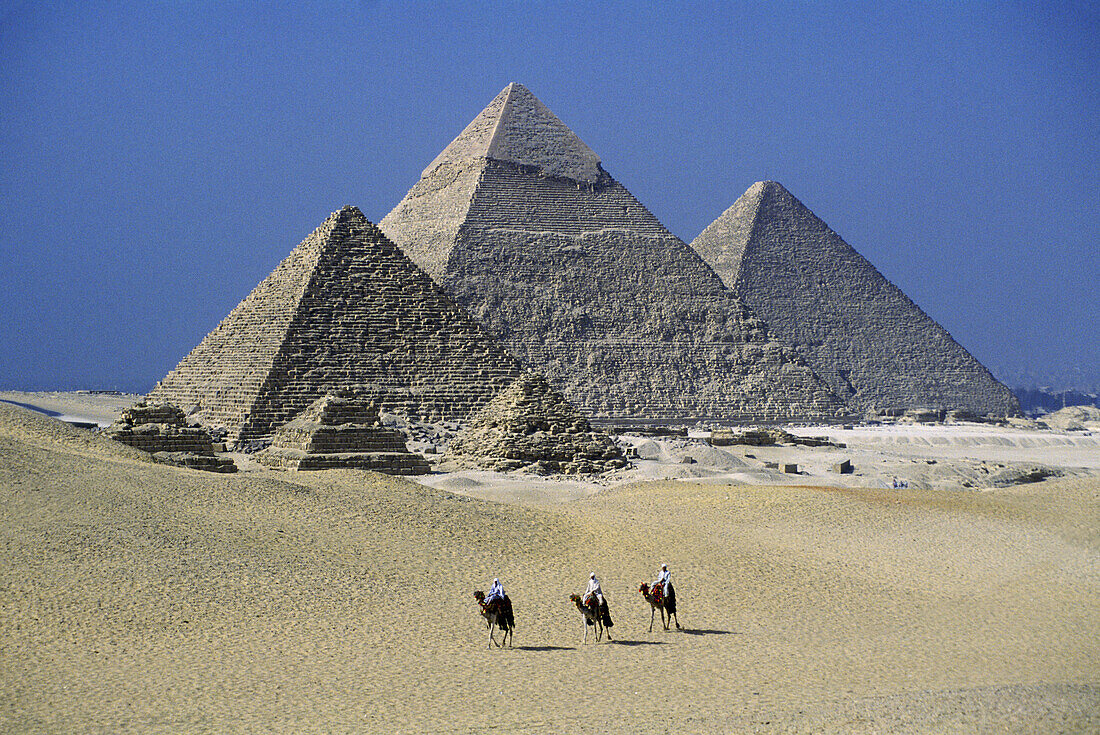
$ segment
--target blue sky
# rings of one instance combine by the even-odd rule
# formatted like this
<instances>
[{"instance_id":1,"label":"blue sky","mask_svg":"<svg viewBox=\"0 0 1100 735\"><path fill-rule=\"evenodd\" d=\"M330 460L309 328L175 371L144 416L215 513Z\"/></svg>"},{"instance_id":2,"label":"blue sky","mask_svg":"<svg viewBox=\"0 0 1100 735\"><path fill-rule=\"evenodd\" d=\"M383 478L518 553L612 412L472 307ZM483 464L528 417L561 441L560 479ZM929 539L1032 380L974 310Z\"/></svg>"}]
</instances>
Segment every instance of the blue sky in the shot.
<instances>
[{"instance_id":1,"label":"blue sky","mask_svg":"<svg viewBox=\"0 0 1100 735\"><path fill-rule=\"evenodd\" d=\"M522 82L601 156L604 166L678 236L689 242L757 179L780 181L1000 377L1015 385L1026 371L1079 387L1100 385L1100 5L1085 3L418 3L372 2L296 3L0 2L0 389L116 389L146 392L334 209L354 203L376 222L404 196L426 164L510 81Z\"/></svg>"}]
</instances>

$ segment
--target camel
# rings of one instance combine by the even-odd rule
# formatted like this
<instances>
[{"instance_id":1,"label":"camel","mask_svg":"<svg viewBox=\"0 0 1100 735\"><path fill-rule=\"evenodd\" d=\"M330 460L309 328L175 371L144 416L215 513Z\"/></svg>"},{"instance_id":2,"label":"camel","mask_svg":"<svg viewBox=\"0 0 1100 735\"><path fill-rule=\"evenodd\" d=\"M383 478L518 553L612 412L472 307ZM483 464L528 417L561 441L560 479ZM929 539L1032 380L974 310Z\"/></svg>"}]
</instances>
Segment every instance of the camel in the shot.
<instances>
[{"instance_id":1,"label":"camel","mask_svg":"<svg viewBox=\"0 0 1100 735\"><path fill-rule=\"evenodd\" d=\"M506 643L511 647L514 628L514 618L510 600L506 594L501 601L486 604L483 590L475 590L474 597L478 603L482 614L486 621L489 632L489 642L487 647L491 649L494 644L502 649ZM497 644L493 633L498 626L503 633L502 642Z\"/></svg>"},{"instance_id":2,"label":"camel","mask_svg":"<svg viewBox=\"0 0 1100 735\"><path fill-rule=\"evenodd\" d=\"M643 582L638 589L644 598L651 606L651 622L648 632L652 632L655 611L659 609L662 615L662 624L666 632L674 619L677 630L681 629L676 612L675 590L670 587L670 595L665 598L659 585L651 591L647 583Z\"/></svg>"},{"instance_id":3,"label":"camel","mask_svg":"<svg viewBox=\"0 0 1100 735\"><path fill-rule=\"evenodd\" d=\"M594 594L589 599L590 604L584 604L580 595L575 593L570 595L570 601L574 603L584 618L585 623L583 644L587 644L588 628L591 626L595 628L595 642L599 642L604 632L606 632L608 640L612 640L609 628L605 623L610 621L606 611L602 612Z\"/></svg>"}]
</instances>

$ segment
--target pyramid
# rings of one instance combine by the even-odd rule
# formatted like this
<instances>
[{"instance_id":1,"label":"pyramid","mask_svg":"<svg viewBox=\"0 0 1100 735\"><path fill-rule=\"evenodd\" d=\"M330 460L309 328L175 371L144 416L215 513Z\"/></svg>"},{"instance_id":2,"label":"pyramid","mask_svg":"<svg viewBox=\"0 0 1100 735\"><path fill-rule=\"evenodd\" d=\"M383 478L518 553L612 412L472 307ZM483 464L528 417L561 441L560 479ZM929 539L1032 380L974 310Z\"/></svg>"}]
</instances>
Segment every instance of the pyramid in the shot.
<instances>
[{"instance_id":1,"label":"pyramid","mask_svg":"<svg viewBox=\"0 0 1100 735\"><path fill-rule=\"evenodd\" d=\"M726 283L781 339L800 346L808 362L835 392L860 411L900 411L918 409L956 410L981 415L1010 415L1020 411L1014 395L941 327L778 182L757 182L692 242L692 246L714 269Z\"/></svg>"},{"instance_id":2,"label":"pyramid","mask_svg":"<svg viewBox=\"0 0 1100 735\"><path fill-rule=\"evenodd\" d=\"M212 439L209 433L201 427L188 425L183 411L168 402L142 399L122 413L116 421L105 430L105 434L112 439L149 453L159 462L208 471L226 473L237 472L237 467L231 459L216 456Z\"/></svg>"},{"instance_id":3,"label":"pyramid","mask_svg":"<svg viewBox=\"0 0 1100 735\"><path fill-rule=\"evenodd\" d=\"M425 458L407 451L404 435L398 430L383 427L379 421L378 402L344 391L335 394L328 394L317 400L292 420L275 431L271 445L255 455L259 462L270 467L299 470L346 468L366 469L396 475L415 475L428 473L430 468Z\"/></svg>"},{"instance_id":4,"label":"pyramid","mask_svg":"<svg viewBox=\"0 0 1100 735\"><path fill-rule=\"evenodd\" d=\"M626 463L621 451L612 438L604 433L594 431L585 417L571 405L540 376L530 373L521 377L471 417L469 424L449 445L448 454L455 458L472 460L476 464L500 470L510 470L530 467L546 473L595 474L624 467Z\"/></svg>"},{"instance_id":5,"label":"pyramid","mask_svg":"<svg viewBox=\"0 0 1100 735\"><path fill-rule=\"evenodd\" d=\"M354 207L344 207L318 227L154 388L149 397L170 401L206 426L225 428L227 438L241 445L268 440L274 431L327 392L368 387L384 391L400 405L384 404L387 410L436 419L461 419L484 404L523 372L518 363L499 346L392 243Z\"/></svg>"},{"instance_id":6,"label":"pyramid","mask_svg":"<svg viewBox=\"0 0 1100 735\"><path fill-rule=\"evenodd\" d=\"M751 316L698 254L671 233L619 183L603 170L598 157L525 87L510 83L424 171L420 180L378 226L528 368L544 375L572 403L594 418L664 420L779 420L830 417L845 410L841 401L818 379L795 352L770 339L764 324Z\"/></svg>"}]
</instances>

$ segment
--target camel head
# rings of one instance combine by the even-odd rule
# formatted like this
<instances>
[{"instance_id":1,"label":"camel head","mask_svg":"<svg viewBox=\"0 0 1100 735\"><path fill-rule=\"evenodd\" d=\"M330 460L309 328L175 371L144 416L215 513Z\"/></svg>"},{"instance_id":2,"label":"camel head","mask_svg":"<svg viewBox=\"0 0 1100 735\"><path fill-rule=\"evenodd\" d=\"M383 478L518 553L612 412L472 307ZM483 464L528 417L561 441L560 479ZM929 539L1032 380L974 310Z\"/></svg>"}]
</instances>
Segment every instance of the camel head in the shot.
<instances>
[{"instance_id":1,"label":"camel head","mask_svg":"<svg viewBox=\"0 0 1100 735\"><path fill-rule=\"evenodd\" d=\"M581 599L579 595L575 593L571 593L569 600L575 604L580 605L581 603Z\"/></svg>"},{"instance_id":2,"label":"camel head","mask_svg":"<svg viewBox=\"0 0 1100 735\"><path fill-rule=\"evenodd\" d=\"M649 587L647 583L644 582L640 584L639 590L644 596L648 596L649 592Z\"/></svg>"},{"instance_id":3,"label":"camel head","mask_svg":"<svg viewBox=\"0 0 1100 735\"><path fill-rule=\"evenodd\" d=\"M479 603L483 603L485 596L483 590L475 590L473 594L475 600Z\"/></svg>"}]
</instances>

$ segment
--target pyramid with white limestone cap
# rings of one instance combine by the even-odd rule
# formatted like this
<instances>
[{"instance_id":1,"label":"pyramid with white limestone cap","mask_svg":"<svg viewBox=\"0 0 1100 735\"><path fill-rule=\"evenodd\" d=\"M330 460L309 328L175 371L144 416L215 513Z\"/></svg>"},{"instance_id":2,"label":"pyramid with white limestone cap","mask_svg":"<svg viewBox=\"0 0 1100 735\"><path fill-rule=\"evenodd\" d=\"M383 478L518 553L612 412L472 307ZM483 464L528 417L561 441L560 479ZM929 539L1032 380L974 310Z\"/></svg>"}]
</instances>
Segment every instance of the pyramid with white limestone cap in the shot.
<instances>
[{"instance_id":1,"label":"pyramid with white limestone cap","mask_svg":"<svg viewBox=\"0 0 1100 735\"><path fill-rule=\"evenodd\" d=\"M697 253L665 229L652 214L602 168L599 158L525 87L512 83L429 165L403 200L379 224L383 231L528 368L540 372L572 403L595 418L658 420L778 420L832 417L846 409L793 350L769 338L765 325L748 312Z\"/></svg>"},{"instance_id":2,"label":"pyramid with white limestone cap","mask_svg":"<svg viewBox=\"0 0 1100 735\"><path fill-rule=\"evenodd\" d=\"M798 345L811 366L843 398L859 411L888 411L926 408L998 415L1015 414L1020 409L1011 392L931 318L778 182L757 182L692 242L692 246L715 270L725 282L781 338Z\"/></svg>"},{"instance_id":3,"label":"pyramid with white limestone cap","mask_svg":"<svg viewBox=\"0 0 1100 735\"><path fill-rule=\"evenodd\" d=\"M455 164L475 158L486 158L537 167L541 174L592 183L600 176L600 159L586 144L525 87L514 82L505 88L423 172L426 177L443 164Z\"/></svg>"},{"instance_id":4,"label":"pyramid with white limestone cap","mask_svg":"<svg viewBox=\"0 0 1100 735\"><path fill-rule=\"evenodd\" d=\"M229 440L244 443L269 440L273 432L324 395L342 390L381 391L383 408L429 419L461 419L484 404L523 373L522 368L428 277L353 206L334 213L311 234L156 386L149 397L170 401L203 425L224 429Z\"/></svg>"}]
</instances>

